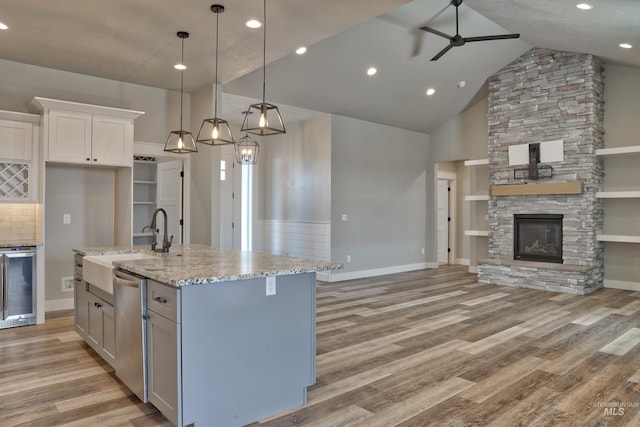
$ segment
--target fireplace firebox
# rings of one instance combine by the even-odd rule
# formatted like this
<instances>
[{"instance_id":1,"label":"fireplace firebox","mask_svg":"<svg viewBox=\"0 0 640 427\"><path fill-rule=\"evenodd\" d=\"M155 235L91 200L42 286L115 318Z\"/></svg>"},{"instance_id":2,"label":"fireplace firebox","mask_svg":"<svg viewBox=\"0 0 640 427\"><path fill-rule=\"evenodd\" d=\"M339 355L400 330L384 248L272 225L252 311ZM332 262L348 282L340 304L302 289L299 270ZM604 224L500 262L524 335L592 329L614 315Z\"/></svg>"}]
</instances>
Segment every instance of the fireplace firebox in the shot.
<instances>
[{"instance_id":1,"label":"fireplace firebox","mask_svg":"<svg viewBox=\"0 0 640 427\"><path fill-rule=\"evenodd\" d=\"M562 263L562 245L563 241L562 232L562 225L563 215L559 214L516 214L514 217L514 259L518 260Z\"/></svg>"}]
</instances>

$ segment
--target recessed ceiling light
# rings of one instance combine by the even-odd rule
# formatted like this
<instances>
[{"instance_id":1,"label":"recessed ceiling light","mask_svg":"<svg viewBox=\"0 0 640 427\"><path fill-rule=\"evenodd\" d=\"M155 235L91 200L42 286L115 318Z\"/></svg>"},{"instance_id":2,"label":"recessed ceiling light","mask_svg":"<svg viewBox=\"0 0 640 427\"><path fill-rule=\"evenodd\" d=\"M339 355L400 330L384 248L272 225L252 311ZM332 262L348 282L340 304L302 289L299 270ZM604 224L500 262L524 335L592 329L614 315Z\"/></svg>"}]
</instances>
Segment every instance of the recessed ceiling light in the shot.
<instances>
[{"instance_id":1,"label":"recessed ceiling light","mask_svg":"<svg viewBox=\"0 0 640 427\"><path fill-rule=\"evenodd\" d=\"M467 82L463 80L463 81L458 82L457 85L458 88L464 88L466 86Z\"/></svg>"},{"instance_id":2,"label":"recessed ceiling light","mask_svg":"<svg viewBox=\"0 0 640 427\"><path fill-rule=\"evenodd\" d=\"M180 70L185 70L187 69L186 65L182 64L175 64L174 67L175 69Z\"/></svg>"},{"instance_id":3,"label":"recessed ceiling light","mask_svg":"<svg viewBox=\"0 0 640 427\"><path fill-rule=\"evenodd\" d=\"M589 4L584 3L580 3L575 6L578 8L584 10L588 10L592 9L592 6Z\"/></svg>"},{"instance_id":4,"label":"recessed ceiling light","mask_svg":"<svg viewBox=\"0 0 640 427\"><path fill-rule=\"evenodd\" d=\"M247 27L255 29L255 28L259 28L263 25L262 24L260 21L253 19L250 20L246 22L246 24Z\"/></svg>"},{"instance_id":5,"label":"recessed ceiling light","mask_svg":"<svg viewBox=\"0 0 640 427\"><path fill-rule=\"evenodd\" d=\"M434 92L436 92L434 88L428 88L426 91L426 95L430 96L434 94L436 93Z\"/></svg>"},{"instance_id":6,"label":"recessed ceiling light","mask_svg":"<svg viewBox=\"0 0 640 427\"><path fill-rule=\"evenodd\" d=\"M631 44L627 43L621 43L619 46L622 48L629 49L633 47Z\"/></svg>"},{"instance_id":7,"label":"recessed ceiling light","mask_svg":"<svg viewBox=\"0 0 640 427\"><path fill-rule=\"evenodd\" d=\"M9 27L5 24L1 22L0 23L0 30L7 30Z\"/></svg>"},{"instance_id":8,"label":"recessed ceiling light","mask_svg":"<svg viewBox=\"0 0 640 427\"><path fill-rule=\"evenodd\" d=\"M367 71L367 75L372 76L376 74L377 73L377 69L374 67L370 67Z\"/></svg>"},{"instance_id":9,"label":"recessed ceiling light","mask_svg":"<svg viewBox=\"0 0 640 427\"><path fill-rule=\"evenodd\" d=\"M295 50L296 54L301 55L305 53L306 53L307 49L306 47L302 46L303 47L299 47L296 51Z\"/></svg>"}]
</instances>

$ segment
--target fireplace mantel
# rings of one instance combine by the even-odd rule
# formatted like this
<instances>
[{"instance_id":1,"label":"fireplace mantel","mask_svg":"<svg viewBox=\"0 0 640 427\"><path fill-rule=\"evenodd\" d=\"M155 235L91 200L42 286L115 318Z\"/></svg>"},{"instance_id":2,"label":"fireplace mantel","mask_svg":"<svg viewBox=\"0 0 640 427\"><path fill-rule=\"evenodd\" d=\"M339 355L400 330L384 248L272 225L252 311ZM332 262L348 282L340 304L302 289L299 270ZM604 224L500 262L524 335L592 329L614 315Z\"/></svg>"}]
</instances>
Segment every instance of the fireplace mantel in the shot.
<instances>
[{"instance_id":1,"label":"fireplace mantel","mask_svg":"<svg viewBox=\"0 0 640 427\"><path fill-rule=\"evenodd\" d=\"M491 188L491 196L497 196L531 195L549 195L572 194L582 194L582 181L565 181L567 182L551 183L523 184L513 184L493 185Z\"/></svg>"}]
</instances>

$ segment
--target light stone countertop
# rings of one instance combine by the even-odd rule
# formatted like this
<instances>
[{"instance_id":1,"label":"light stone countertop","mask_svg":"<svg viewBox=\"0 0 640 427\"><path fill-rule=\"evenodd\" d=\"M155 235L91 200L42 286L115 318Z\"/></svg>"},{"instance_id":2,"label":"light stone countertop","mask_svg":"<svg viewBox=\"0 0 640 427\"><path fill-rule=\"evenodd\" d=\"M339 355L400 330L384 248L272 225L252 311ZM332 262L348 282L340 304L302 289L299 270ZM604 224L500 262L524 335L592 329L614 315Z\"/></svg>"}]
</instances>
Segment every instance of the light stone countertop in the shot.
<instances>
[{"instance_id":1,"label":"light stone countertop","mask_svg":"<svg viewBox=\"0 0 640 427\"><path fill-rule=\"evenodd\" d=\"M0 248L16 247L35 246L42 246L43 243L41 241L33 240L25 240L14 239L10 240L0 240Z\"/></svg>"},{"instance_id":2,"label":"light stone countertop","mask_svg":"<svg viewBox=\"0 0 640 427\"><path fill-rule=\"evenodd\" d=\"M216 248L203 245L190 244L172 246L168 254L153 252L146 246L129 246L82 248L74 249L78 255L108 255L132 253L144 253L152 257L141 259L113 262L114 266L165 284L178 287L200 284L215 283L271 276L287 275L340 269L344 266L339 263L236 250Z\"/></svg>"}]
</instances>

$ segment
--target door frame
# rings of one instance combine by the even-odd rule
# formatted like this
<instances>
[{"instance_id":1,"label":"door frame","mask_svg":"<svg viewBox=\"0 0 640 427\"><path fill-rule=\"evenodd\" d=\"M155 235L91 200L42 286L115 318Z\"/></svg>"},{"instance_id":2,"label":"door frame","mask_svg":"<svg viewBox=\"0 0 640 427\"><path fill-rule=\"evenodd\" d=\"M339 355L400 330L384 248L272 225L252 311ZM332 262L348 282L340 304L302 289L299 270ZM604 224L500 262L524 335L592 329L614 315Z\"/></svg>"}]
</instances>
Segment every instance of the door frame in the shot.
<instances>
[{"instance_id":1,"label":"door frame","mask_svg":"<svg viewBox=\"0 0 640 427\"><path fill-rule=\"evenodd\" d=\"M190 244L190 205L191 169L191 160L190 155L176 154L164 151L164 144L134 141L134 155L149 156L156 157L156 163L158 159L173 160L183 160L183 181L182 198L183 210L182 214L183 222L183 244Z\"/></svg>"},{"instance_id":2,"label":"door frame","mask_svg":"<svg viewBox=\"0 0 640 427\"><path fill-rule=\"evenodd\" d=\"M435 214L437 219L438 211L437 189L439 180L447 180L450 190L448 194L449 218L451 219L449 222L449 232L448 234L450 251L448 255L448 264L455 264L456 258L456 230L457 226L456 197L457 172L440 171L438 170L436 174L435 184L436 192Z\"/></svg>"}]
</instances>

